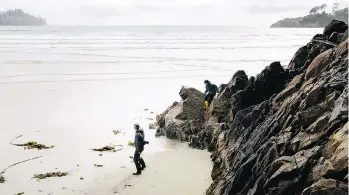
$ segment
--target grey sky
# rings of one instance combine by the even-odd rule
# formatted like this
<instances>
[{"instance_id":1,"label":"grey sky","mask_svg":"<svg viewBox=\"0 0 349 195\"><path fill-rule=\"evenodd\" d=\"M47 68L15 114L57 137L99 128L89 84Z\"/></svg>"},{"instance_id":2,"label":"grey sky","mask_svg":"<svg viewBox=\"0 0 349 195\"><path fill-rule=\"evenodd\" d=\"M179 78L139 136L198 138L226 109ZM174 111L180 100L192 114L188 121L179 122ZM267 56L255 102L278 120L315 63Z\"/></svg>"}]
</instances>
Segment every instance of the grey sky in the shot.
<instances>
[{"instance_id":1,"label":"grey sky","mask_svg":"<svg viewBox=\"0 0 349 195\"><path fill-rule=\"evenodd\" d=\"M282 18L300 16L306 14L313 6L323 4L321 3L333 4L334 1L342 3L347 2L342 0L141 0L36 0L1 0L1 10L20 8L28 12L45 17L49 24L56 25L268 25Z\"/></svg>"}]
</instances>

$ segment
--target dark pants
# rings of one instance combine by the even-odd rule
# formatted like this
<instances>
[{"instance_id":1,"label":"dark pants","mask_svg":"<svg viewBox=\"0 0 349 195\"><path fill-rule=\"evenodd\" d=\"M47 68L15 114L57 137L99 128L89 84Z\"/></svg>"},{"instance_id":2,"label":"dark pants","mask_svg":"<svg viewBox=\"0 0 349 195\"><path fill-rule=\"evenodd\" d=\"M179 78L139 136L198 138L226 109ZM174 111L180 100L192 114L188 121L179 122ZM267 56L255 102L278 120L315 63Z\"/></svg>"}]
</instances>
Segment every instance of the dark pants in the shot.
<instances>
[{"instance_id":1,"label":"dark pants","mask_svg":"<svg viewBox=\"0 0 349 195\"><path fill-rule=\"evenodd\" d=\"M205 101L208 101L208 107L209 107L214 98L216 94L209 94L205 96Z\"/></svg>"},{"instance_id":2,"label":"dark pants","mask_svg":"<svg viewBox=\"0 0 349 195\"><path fill-rule=\"evenodd\" d=\"M144 160L140 157L141 153L142 152L135 151L134 156L134 160L133 158L137 171L138 172L142 172L140 171L146 167Z\"/></svg>"}]
</instances>

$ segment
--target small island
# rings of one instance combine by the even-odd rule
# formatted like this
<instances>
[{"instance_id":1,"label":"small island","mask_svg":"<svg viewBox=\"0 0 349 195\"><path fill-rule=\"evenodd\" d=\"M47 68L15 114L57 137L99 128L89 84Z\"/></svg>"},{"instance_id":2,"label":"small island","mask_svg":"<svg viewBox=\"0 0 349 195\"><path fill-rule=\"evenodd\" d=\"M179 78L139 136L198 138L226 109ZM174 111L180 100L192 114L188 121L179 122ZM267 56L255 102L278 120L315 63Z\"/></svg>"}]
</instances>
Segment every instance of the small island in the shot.
<instances>
[{"instance_id":1,"label":"small island","mask_svg":"<svg viewBox=\"0 0 349 195\"><path fill-rule=\"evenodd\" d=\"M303 17L291 18L287 18L280 20L277 22L271 25L271 28L322 28L324 27L333 20L337 20L342 21L346 23L348 23L348 7L340 9L339 8L339 4L334 4L333 8L331 13L326 12L325 10L328 9L328 5L324 4L323 5L314 7L310 10L309 14Z\"/></svg>"},{"instance_id":2,"label":"small island","mask_svg":"<svg viewBox=\"0 0 349 195\"><path fill-rule=\"evenodd\" d=\"M16 9L14 10L9 10L4 12L0 12L0 26L41 26L46 25L46 20L43 18L36 16L34 16L25 12L20 9Z\"/></svg>"}]
</instances>

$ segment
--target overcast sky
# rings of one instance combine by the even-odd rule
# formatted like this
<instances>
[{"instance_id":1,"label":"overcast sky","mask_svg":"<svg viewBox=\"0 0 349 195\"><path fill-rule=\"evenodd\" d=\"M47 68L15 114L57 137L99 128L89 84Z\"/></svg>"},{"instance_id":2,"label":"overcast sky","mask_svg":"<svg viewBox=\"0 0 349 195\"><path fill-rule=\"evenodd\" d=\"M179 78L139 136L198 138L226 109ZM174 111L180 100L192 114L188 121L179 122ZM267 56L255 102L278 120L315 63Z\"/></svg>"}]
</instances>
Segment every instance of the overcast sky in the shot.
<instances>
[{"instance_id":1,"label":"overcast sky","mask_svg":"<svg viewBox=\"0 0 349 195\"><path fill-rule=\"evenodd\" d=\"M56 25L266 25L266 26L282 18L300 16L307 14L312 7L324 3L331 4L338 1L343 4L347 2L342 0L0 0L1 10L20 8L27 12L45 17L50 25Z\"/></svg>"}]
</instances>

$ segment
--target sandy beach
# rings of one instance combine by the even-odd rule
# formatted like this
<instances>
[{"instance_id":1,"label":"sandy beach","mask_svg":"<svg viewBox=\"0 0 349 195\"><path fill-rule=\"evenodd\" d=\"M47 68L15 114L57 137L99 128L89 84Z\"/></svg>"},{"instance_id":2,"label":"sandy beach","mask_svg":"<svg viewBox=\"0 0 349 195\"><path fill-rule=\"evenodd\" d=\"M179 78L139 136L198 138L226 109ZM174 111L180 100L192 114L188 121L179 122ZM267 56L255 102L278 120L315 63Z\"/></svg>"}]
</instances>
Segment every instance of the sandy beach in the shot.
<instances>
[{"instance_id":1,"label":"sandy beach","mask_svg":"<svg viewBox=\"0 0 349 195\"><path fill-rule=\"evenodd\" d=\"M115 188L120 194L123 189L119 187L125 181L132 183L151 174L144 181L156 183L158 177L160 195L165 185L161 183L165 176L159 175L154 171L167 175L169 171L173 171L171 179L182 180L181 171L188 172L193 165L202 163L206 166L198 166L196 171L192 174L206 182L194 189L204 191L209 185L211 165L208 152L191 149L187 147L187 143L173 144L178 142L163 138L155 138L155 130L148 128L150 123L154 122L155 115L164 109L161 103L158 108L152 106L147 109L141 105L143 101L151 101L132 94L120 99L119 90L126 91L127 86L117 85L110 83L76 83L69 85L52 84L1 86L1 90L5 95L0 98L0 104L6 112L0 112L1 124L0 146L3 158L0 162L0 171L17 162L37 157L42 157L9 168L4 174L5 182L0 185L0 195L11 195L24 192L25 195L51 194L58 195L102 195L113 194ZM146 139L151 143L145 147L144 157L149 166L142 176L134 180L129 178L135 170L131 157L135 149L127 144L134 139L133 122L137 122L145 129ZM24 135L12 141L16 144L21 144L33 141L50 146L55 148L40 150L35 149L25 150L24 147L11 145L10 141L20 135ZM107 145L123 145L123 150L116 152L100 152L92 151L93 148L100 148ZM54 177L38 180L32 177L36 174L45 174L52 172L67 172L68 176L60 177ZM139 190L147 187L147 183L140 182L146 186L140 185L125 189L125 193L134 194L128 190ZM184 179L183 182L172 181L173 185L182 186L189 185ZM134 97L138 99L130 99L134 104L127 104L126 97ZM112 130L120 130L119 134L115 135ZM188 189L177 187L185 191L190 192L192 188ZM103 165L103 167L97 167L93 165ZM179 154L188 154L183 157ZM176 161L183 163L177 165ZM153 102L154 105L160 102ZM184 169L185 165L189 169Z\"/></svg>"},{"instance_id":2,"label":"sandy beach","mask_svg":"<svg viewBox=\"0 0 349 195\"><path fill-rule=\"evenodd\" d=\"M135 171L135 168L131 166L126 170L130 170L126 177L117 184L112 179L103 185L88 192L88 194L100 194L107 195L111 194L124 195L193 195L199 195L204 194L206 190L212 182L210 175L212 168L208 152L188 148L186 144L175 141L169 141L166 151L156 153L152 155L145 155L147 167L140 176L135 176L130 173ZM116 173L113 178L117 177Z\"/></svg>"},{"instance_id":3,"label":"sandy beach","mask_svg":"<svg viewBox=\"0 0 349 195\"><path fill-rule=\"evenodd\" d=\"M172 194L194 195L203 194L211 182L210 174L212 166L208 152L189 148L186 143L182 143L162 137L157 139L154 134L154 130L146 129L145 132L150 143L145 149L143 156L148 166L139 177L131 174L136 170L132 159L129 157L133 155L134 148L127 145L128 136L132 136L132 132L122 133L118 136L108 137L118 140L111 143L121 142L124 146L123 150L116 152L97 152L89 150L87 145L81 144L72 149L72 145L65 145L61 142L55 142L55 139L50 140L48 136L41 132L31 133L17 139L13 142L18 143L40 137L39 142L44 143L49 140L58 147L46 150L24 150L22 147L10 145L5 138L2 142L2 150L12 151L6 154L9 157L1 161L1 171L9 165L23 160L41 156L40 158L25 162L14 166L10 168L3 174L6 180L4 184L0 184L0 195L11 195L24 192L25 195L51 194L54 195L107 195L119 194L126 195L149 194L153 195ZM39 173L58 172L68 172L68 175L63 177L53 177L40 180L33 178L34 175ZM95 164L104 166L96 168Z\"/></svg>"}]
</instances>

